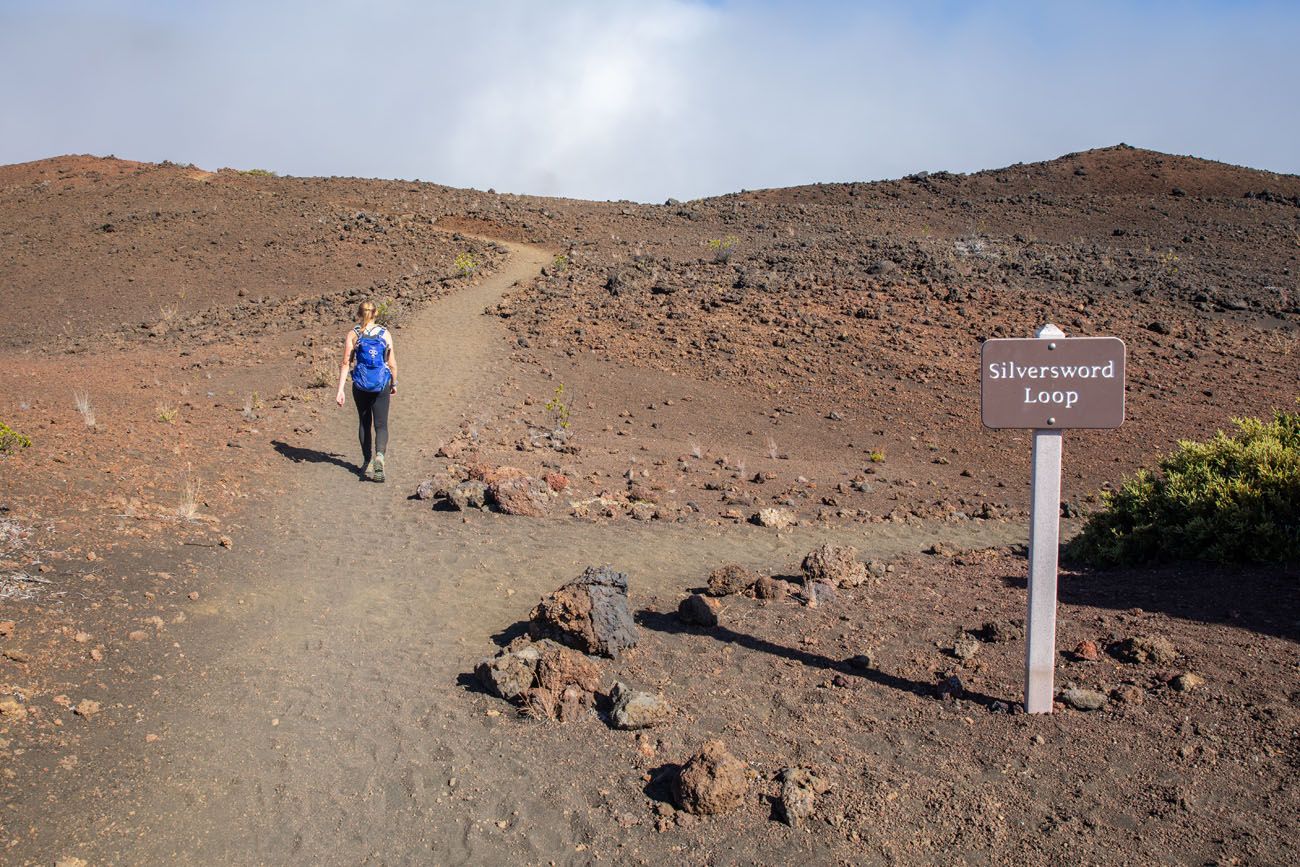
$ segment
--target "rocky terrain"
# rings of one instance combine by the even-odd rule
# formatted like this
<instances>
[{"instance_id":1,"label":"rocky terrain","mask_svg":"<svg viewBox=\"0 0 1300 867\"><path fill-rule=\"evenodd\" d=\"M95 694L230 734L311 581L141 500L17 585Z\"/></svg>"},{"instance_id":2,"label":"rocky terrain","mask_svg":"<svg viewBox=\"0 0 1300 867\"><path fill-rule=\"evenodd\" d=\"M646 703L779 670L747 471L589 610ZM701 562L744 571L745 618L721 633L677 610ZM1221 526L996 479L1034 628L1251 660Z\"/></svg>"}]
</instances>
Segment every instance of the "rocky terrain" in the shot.
<instances>
[{"instance_id":1,"label":"rocky terrain","mask_svg":"<svg viewBox=\"0 0 1300 867\"><path fill-rule=\"evenodd\" d=\"M1296 608L1294 569L1210 570L1194 565L1062 576L1060 712L1047 720L1017 715L1029 436L980 427L978 353L982 338L1027 335L1048 320L1075 335L1118 335L1128 344L1127 421L1122 429L1066 435L1063 515L1068 533L1104 490L1186 438L1207 437L1234 416L1264 414L1300 397L1300 179L1120 146L969 175L935 171L875 184L828 184L660 204L542 199L403 181L293 177L75 156L0 168L0 420L33 442L0 458L0 845L14 863L160 861L174 853L259 864L347 851L352 861L420 850L437 862L934 861L1034 856L1048 840L1063 860L1284 862L1295 826ZM407 367L395 406L391 484L357 486L351 412L330 405L342 334L362 297L381 301ZM565 642L566 629L612 603L619 652ZM381 574L358 583L353 513L372 515ZM509 703L475 671L502 652L516 689ZM262 806L205 780L241 780L281 796ZM236 805L166 819L183 802ZM851 541L855 555L805 554ZM579 590L559 587L605 562Z\"/></svg>"}]
</instances>

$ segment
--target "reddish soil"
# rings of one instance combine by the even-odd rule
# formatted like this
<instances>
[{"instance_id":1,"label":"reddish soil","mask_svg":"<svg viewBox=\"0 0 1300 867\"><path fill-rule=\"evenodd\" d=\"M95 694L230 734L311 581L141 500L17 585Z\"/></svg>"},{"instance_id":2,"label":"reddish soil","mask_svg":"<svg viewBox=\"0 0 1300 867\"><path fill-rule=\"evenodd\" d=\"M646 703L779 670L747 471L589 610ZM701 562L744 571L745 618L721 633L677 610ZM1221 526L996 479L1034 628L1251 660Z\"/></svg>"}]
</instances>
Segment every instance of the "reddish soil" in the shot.
<instances>
[{"instance_id":1,"label":"reddish soil","mask_svg":"<svg viewBox=\"0 0 1300 867\"><path fill-rule=\"evenodd\" d=\"M1121 430L1066 435L1064 496L1070 515L1184 438L1205 438L1234 416L1265 414L1299 396L1300 179L1120 146L997 171L752 192L665 206L541 199L392 181L286 178L75 156L0 168L0 418L34 443L0 462L0 621L15 622L0 643L0 756L0 844L14 863L46 863L69 854L101 863L161 863L176 855L241 864L323 859L481 861L900 862L1040 858L1046 844L1059 860L1284 863L1296 828L1297 606L1295 569L1211 570L1196 566L1062 577L1061 649L1158 632L1179 650L1169 665L1060 659L1059 680L1098 690L1136 688L1096 713L1065 709L1049 719L991 712L1018 700L1023 642L986 643L965 663L949 653L962 631L1022 616L1024 561L995 546L1024 537L1029 436L979 427L977 359L981 338L1026 335L1048 320L1072 334L1121 336L1129 347L1128 419ZM642 739L590 719L562 725L526 721L464 677L539 597L597 561L631 572L643 644L605 672L664 694L679 713ZM357 487L350 418L330 405L339 344L357 300L385 299L414 384L395 411L393 484ZM722 561L787 575L810 546L849 540L870 557L899 557L893 573L824 607L727 597L717 630L681 626L670 611ZM451 462L564 474L571 484L543 519L432 510L408 494ZM742 808L703 822L661 805L669 771L714 736L755 771ZM806 764L832 783L809 824L793 831L770 817L779 770ZM338 527L358 508L381 516L379 576L358 583L357 543ZM769 504L791 509L801 525L780 535L743 524ZM968 692L942 701L934 687L955 672ZM1189 670L1208 682L1185 694L1167 684ZM935 540L966 551L956 558L917 555ZM852 670L844 660L871 650L879 670ZM74 407L74 392L92 402L93 426Z\"/></svg>"}]
</instances>

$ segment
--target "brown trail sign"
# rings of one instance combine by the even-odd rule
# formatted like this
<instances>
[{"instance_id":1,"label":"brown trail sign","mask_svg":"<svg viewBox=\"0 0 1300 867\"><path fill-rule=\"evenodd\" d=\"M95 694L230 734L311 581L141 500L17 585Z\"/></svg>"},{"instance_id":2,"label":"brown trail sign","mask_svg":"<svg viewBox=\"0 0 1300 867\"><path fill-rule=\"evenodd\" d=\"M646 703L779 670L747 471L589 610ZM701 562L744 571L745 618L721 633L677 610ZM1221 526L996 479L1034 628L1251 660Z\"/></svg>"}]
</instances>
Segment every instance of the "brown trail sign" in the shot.
<instances>
[{"instance_id":1,"label":"brown trail sign","mask_svg":"<svg viewBox=\"0 0 1300 867\"><path fill-rule=\"evenodd\" d=\"M1117 429L1124 420L1125 344L1117 338L1068 338L1053 324L1043 326L1032 339L992 339L984 342L981 352L981 412L984 425L990 428L1025 428L1034 429L1025 695L1026 713L1051 713L1053 697L1062 438L1064 428Z\"/></svg>"}]
</instances>

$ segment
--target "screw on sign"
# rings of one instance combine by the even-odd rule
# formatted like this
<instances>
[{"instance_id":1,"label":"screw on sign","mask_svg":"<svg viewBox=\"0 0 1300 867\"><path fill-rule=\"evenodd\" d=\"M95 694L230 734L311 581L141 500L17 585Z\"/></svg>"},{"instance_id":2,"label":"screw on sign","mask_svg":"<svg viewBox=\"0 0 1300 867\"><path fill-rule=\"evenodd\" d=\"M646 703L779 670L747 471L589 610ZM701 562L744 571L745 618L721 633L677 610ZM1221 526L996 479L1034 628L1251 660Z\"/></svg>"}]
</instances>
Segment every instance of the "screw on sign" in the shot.
<instances>
[{"instance_id":1,"label":"screw on sign","mask_svg":"<svg viewBox=\"0 0 1300 867\"><path fill-rule=\"evenodd\" d=\"M1125 344L1113 337L1069 338L1056 326L1049 324L1038 330L1035 339L987 339L981 349L981 415L985 427L1034 429L1025 697L1025 710L1029 713L1051 713L1053 697L1062 438L1063 430L1071 428L1106 429L1119 427L1124 421Z\"/></svg>"}]
</instances>

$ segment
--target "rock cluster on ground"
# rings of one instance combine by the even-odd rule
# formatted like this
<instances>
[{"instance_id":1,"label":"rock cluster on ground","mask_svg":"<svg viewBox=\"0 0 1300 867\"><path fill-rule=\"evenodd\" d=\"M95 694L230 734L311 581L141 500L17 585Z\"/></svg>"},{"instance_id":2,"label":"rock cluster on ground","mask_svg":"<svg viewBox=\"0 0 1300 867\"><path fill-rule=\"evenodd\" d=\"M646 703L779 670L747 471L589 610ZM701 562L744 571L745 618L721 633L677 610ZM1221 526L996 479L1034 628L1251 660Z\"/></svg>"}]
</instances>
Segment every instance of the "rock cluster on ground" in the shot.
<instances>
[{"instance_id":1,"label":"rock cluster on ground","mask_svg":"<svg viewBox=\"0 0 1300 867\"><path fill-rule=\"evenodd\" d=\"M595 662L583 654L548 639L533 642L520 642L504 649L494 657L481 661L475 672L483 686L495 695L518 704L532 716L566 722L578 719L592 707L600 685L600 671Z\"/></svg>"},{"instance_id":2,"label":"rock cluster on ground","mask_svg":"<svg viewBox=\"0 0 1300 867\"><path fill-rule=\"evenodd\" d=\"M518 468L505 465L495 466L448 464L447 471L420 482L415 491L415 499L433 501L436 507L443 506L458 511L466 511L493 508L502 514L539 518L548 515L556 495L567 486L567 480L560 474L548 474L546 478L538 478Z\"/></svg>"}]
</instances>

